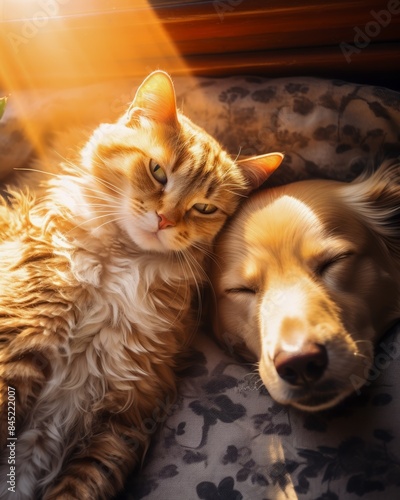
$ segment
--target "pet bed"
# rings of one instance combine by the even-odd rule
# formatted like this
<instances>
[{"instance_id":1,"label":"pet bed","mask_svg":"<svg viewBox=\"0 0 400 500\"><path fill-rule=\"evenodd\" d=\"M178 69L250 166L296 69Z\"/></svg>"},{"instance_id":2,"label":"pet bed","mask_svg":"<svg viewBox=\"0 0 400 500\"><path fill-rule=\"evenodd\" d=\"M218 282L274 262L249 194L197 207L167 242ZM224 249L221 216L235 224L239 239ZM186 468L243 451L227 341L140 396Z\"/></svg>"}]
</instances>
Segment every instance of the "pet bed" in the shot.
<instances>
[{"instance_id":1,"label":"pet bed","mask_svg":"<svg viewBox=\"0 0 400 500\"><path fill-rule=\"evenodd\" d=\"M171 407L166 400L160 404L157 420L146 422L146 429L153 439L142 470L132 475L118 500L197 500L278 500L283 499L330 500L356 499L377 500L398 498L400 493L400 444L398 383L400 372L400 328L394 328L380 341L373 368L363 389L334 409L316 414L307 414L275 403L253 374L252 367L235 358L229 341L224 353L215 343L210 332L199 333L195 342L195 354L191 368L182 375L177 402ZM326 178L349 181L365 169L375 167L385 157L400 157L400 94L385 88L336 81L306 78L271 79L256 77L231 77L221 79L203 78L193 79L176 78L178 104L188 116L223 143L232 155L252 155L276 150L285 152L285 161L267 185L275 185L307 178ZM42 94L34 99L25 94L25 123L23 127L11 101L0 125L1 174L4 178L14 166L24 166L34 150L26 136L27 123L34 123L39 109L41 113L39 134L49 145L55 132L51 117L55 109L70 109L75 98L91 97L88 115L117 114L138 82L112 83L113 95L122 96L107 107L94 97L103 91L101 86ZM57 122L60 129L67 128L73 119L71 111L65 120Z\"/></svg>"}]
</instances>

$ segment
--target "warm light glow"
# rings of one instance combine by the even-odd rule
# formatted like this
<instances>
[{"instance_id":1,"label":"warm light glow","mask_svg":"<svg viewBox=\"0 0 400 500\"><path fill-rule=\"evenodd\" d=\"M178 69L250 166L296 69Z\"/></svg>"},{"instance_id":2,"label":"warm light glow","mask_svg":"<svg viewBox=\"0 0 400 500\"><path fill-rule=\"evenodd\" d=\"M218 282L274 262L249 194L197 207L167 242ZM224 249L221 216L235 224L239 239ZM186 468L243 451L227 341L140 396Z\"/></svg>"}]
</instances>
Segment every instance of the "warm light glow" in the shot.
<instances>
[{"instance_id":1,"label":"warm light glow","mask_svg":"<svg viewBox=\"0 0 400 500\"><path fill-rule=\"evenodd\" d=\"M1 59L0 72L1 86L8 94L19 88L31 89L33 99L38 88L65 88L104 81L117 78L144 77L155 69L163 69L173 74L189 75L187 67L154 9L148 0L114 0L110 8L110 2L105 0L4 0L2 8L0 47ZM13 103L25 124L25 130L40 153L41 140L24 111L24 104L13 99ZM104 96L115 100L116 96Z\"/></svg>"}]
</instances>

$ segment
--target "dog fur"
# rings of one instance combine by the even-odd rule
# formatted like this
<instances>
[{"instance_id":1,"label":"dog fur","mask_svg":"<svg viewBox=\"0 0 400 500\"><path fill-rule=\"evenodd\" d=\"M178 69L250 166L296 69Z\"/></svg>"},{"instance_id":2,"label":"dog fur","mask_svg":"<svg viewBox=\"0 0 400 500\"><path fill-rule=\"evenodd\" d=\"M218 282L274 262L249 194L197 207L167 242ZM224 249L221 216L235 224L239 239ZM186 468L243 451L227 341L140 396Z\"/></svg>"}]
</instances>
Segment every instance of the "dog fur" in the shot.
<instances>
[{"instance_id":1,"label":"dog fur","mask_svg":"<svg viewBox=\"0 0 400 500\"><path fill-rule=\"evenodd\" d=\"M259 192L250 197L216 242L216 259L212 274L216 300L213 323L217 337L249 360L256 361L262 381L275 401L309 411L326 409L336 404L365 383L373 363L374 347L381 336L400 317L400 163L386 162L374 173L363 176L350 184L324 180L303 181Z\"/></svg>"}]
</instances>

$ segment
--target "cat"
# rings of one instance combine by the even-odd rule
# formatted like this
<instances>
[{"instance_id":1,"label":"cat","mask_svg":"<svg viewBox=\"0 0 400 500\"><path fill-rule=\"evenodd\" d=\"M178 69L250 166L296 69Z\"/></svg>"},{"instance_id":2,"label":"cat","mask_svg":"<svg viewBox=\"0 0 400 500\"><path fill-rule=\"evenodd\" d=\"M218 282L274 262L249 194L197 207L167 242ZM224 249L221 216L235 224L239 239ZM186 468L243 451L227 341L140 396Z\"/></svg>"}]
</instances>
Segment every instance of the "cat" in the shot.
<instances>
[{"instance_id":1,"label":"cat","mask_svg":"<svg viewBox=\"0 0 400 500\"><path fill-rule=\"evenodd\" d=\"M201 304L195 305L215 237L244 197L263 183L283 160L278 152L234 162L216 141L177 110L173 82L167 73L157 71L148 76L140 86L127 112L114 124L101 124L74 160L61 163L58 174L51 177L40 196L28 191L9 190L8 202L0 200L0 443L2 451L0 466L0 498L27 499L109 499L122 489L127 475L140 461L148 446L152 425L161 421L176 392L176 371L180 354L187 349L198 324Z\"/></svg>"}]
</instances>

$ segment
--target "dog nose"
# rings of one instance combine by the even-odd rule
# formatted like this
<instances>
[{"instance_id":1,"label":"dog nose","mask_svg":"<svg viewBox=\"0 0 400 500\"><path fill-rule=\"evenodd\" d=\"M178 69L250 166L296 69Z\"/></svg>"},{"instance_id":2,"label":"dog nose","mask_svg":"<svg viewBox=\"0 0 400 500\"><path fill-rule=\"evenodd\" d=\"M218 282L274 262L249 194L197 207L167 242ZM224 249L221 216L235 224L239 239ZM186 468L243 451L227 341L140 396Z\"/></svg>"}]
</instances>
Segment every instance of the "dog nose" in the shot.
<instances>
[{"instance_id":1,"label":"dog nose","mask_svg":"<svg viewBox=\"0 0 400 500\"><path fill-rule=\"evenodd\" d=\"M315 382L321 378L328 365L328 357L326 348L322 345L313 343L302 344L296 351L284 350L279 351L275 357L274 362L275 367L278 374L282 379L291 385L296 386L303 385L310 383Z\"/></svg>"}]
</instances>

